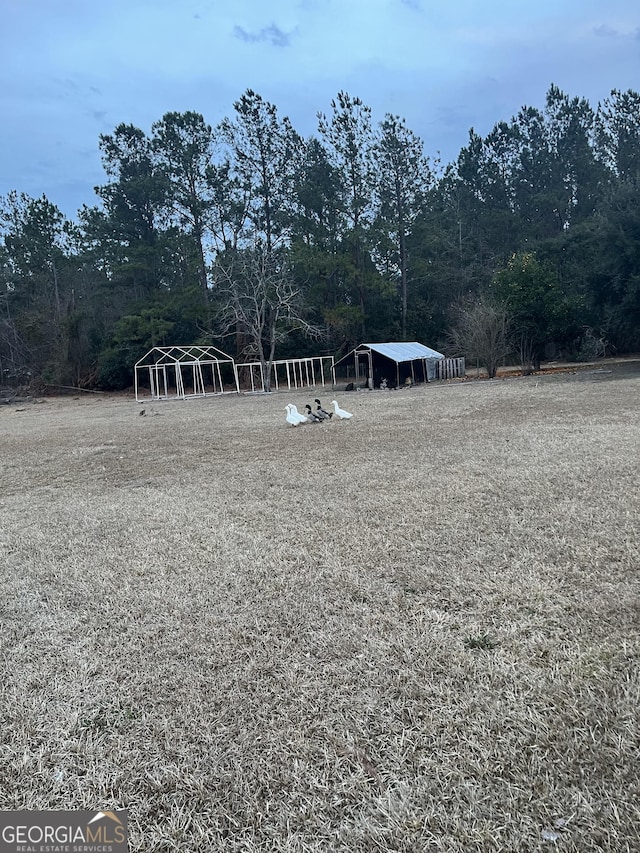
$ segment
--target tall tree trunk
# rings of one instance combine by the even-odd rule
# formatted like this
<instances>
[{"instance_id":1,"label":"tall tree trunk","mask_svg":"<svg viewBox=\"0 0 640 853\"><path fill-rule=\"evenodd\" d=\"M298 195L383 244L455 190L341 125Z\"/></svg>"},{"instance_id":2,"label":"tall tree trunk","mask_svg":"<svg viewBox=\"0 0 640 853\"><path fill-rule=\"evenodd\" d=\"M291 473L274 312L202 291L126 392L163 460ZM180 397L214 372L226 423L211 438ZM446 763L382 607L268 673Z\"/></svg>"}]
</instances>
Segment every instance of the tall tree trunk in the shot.
<instances>
[{"instance_id":1,"label":"tall tree trunk","mask_svg":"<svg viewBox=\"0 0 640 853\"><path fill-rule=\"evenodd\" d=\"M55 261L51 261L51 267L53 279L54 292L56 315L59 318L61 315L61 304L60 300L58 278L56 266Z\"/></svg>"}]
</instances>

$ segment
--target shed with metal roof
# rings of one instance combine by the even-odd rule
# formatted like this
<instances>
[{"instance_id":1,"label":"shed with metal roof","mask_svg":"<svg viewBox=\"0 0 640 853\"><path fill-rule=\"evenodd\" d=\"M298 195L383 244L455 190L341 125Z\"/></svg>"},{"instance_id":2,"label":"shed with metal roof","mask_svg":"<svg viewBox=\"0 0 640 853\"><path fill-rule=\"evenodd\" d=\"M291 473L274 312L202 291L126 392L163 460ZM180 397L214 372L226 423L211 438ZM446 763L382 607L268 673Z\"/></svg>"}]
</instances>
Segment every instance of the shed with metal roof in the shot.
<instances>
[{"instance_id":1,"label":"shed with metal roof","mask_svg":"<svg viewBox=\"0 0 640 853\"><path fill-rule=\"evenodd\" d=\"M375 387L398 387L402 385L429 381L436 378L436 361L446 358L443 354L418 342L389 342L385 343L363 343L335 363L336 376L342 372L346 374L347 381L351 376L354 386Z\"/></svg>"}]
</instances>

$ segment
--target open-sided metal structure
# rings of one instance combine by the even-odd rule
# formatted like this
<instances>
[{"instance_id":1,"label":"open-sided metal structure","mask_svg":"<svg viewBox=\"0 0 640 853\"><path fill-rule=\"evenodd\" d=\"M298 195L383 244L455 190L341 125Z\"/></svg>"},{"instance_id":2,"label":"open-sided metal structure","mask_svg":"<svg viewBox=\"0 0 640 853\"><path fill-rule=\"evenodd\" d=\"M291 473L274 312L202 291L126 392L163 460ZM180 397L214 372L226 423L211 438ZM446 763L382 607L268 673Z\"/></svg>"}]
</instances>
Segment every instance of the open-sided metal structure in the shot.
<instances>
[{"instance_id":1,"label":"open-sided metal structure","mask_svg":"<svg viewBox=\"0 0 640 853\"><path fill-rule=\"evenodd\" d=\"M134 371L135 395L138 402L149 400L197 398L228 393L240 393L237 372L233 358L213 346L174 346L170 347L155 347L148 352L135 364Z\"/></svg>"},{"instance_id":2,"label":"open-sided metal structure","mask_svg":"<svg viewBox=\"0 0 640 853\"><path fill-rule=\"evenodd\" d=\"M288 390L306 387L312 387L320 386L324 388L326 384L333 384L333 370L334 360L332 356L315 356L311 357L293 358L275 361L271 364L271 387L277 391L286 386ZM264 383L260 362L250 362L236 365L237 372L242 378L244 384L249 385L252 392L264 391Z\"/></svg>"},{"instance_id":3,"label":"open-sided metal structure","mask_svg":"<svg viewBox=\"0 0 640 853\"><path fill-rule=\"evenodd\" d=\"M336 376L342 372L348 381L351 377L354 384L372 387L380 387L381 383L385 383L390 387L397 387L406 383L426 382L436 378L436 362L445 358L443 354L417 342L391 342L389 343L364 343L335 363Z\"/></svg>"}]
</instances>

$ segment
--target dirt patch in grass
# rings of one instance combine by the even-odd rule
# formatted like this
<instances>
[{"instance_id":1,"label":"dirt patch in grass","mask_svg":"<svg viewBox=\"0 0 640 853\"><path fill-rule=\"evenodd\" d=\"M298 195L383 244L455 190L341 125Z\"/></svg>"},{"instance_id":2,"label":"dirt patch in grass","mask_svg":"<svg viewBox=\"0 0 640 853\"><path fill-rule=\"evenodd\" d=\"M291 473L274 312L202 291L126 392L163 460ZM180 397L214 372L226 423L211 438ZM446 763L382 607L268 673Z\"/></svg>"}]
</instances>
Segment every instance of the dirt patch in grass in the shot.
<instances>
[{"instance_id":1,"label":"dirt patch in grass","mask_svg":"<svg viewBox=\"0 0 640 853\"><path fill-rule=\"evenodd\" d=\"M148 404L143 408L128 398L50 399L42 405L0 409L0 512L2 703L0 809L129 808L132 851L442 851L637 850L640 845L639 783L638 464L637 375L601 383L554 376L341 395L354 420L293 428L284 423L286 402L304 409L305 395L287 394Z\"/></svg>"}]
</instances>

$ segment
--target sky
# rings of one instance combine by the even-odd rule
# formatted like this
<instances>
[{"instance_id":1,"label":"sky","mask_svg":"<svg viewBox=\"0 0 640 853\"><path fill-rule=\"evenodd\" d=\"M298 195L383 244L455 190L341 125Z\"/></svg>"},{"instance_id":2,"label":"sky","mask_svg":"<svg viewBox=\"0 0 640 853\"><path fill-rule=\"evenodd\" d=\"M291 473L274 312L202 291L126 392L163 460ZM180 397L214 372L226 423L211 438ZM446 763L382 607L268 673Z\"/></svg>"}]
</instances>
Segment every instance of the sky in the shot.
<instances>
[{"instance_id":1,"label":"sky","mask_svg":"<svg viewBox=\"0 0 640 853\"><path fill-rule=\"evenodd\" d=\"M331 101L342 90L371 107L374 124L390 113L405 118L408 127L423 140L427 156L451 163L467 142L470 128L485 136L498 121L507 121L525 105L542 108L552 82L568 95L586 98L594 108L614 90L640 90L640 4L635 0L367 0L94 0L0 0L0 197L15 189L36 198L44 195L71 219L80 207L99 203L93 188L107 182L99 151L99 134L111 134L120 123L134 124L150 135L152 124L168 112L198 111L211 126L234 114L233 105L248 88L276 106L302 136L317 135L317 112L331 114Z\"/></svg>"}]
</instances>

